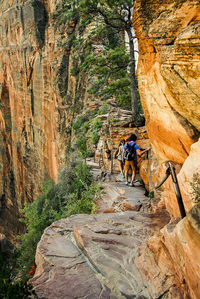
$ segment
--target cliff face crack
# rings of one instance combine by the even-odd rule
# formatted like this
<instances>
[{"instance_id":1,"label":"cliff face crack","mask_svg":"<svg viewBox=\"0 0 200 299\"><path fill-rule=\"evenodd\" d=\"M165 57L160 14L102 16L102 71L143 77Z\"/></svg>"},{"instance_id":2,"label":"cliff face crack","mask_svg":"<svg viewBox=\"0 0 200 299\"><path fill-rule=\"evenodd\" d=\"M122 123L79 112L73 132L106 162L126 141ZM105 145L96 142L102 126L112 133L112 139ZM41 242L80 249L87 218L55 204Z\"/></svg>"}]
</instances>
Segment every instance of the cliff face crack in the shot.
<instances>
[{"instance_id":1,"label":"cliff face crack","mask_svg":"<svg viewBox=\"0 0 200 299\"><path fill-rule=\"evenodd\" d=\"M48 14L46 8L43 3L37 0L33 0L32 3L31 1L34 11L35 29L36 39L41 49L43 47L45 43L45 34L46 26L48 22Z\"/></svg>"},{"instance_id":2,"label":"cliff face crack","mask_svg":"<svg viewBox=\"0 0 200 299\"><path fill-rule=\"evenodd\" d=\"M184 145L180 139L179 137L178 139L180 143L182 148L187 155L189 155L189 153L186 149Z\"/></svg>"},{"instance_id":3,"label":"cliff face crack","mask_svg":"<svg viewBox=\"0 0 200 299\"><path fill-rule=\"evenodd\" d=\"M199 95L194 92L191 88L188 83L180 74L174 67L174 66L173 64L172 69L177 76L183 81L186 86L191 92L192 93L196 96L199 101Z\"/></svg>"},{"instance_id":4,"label":"cliff face crack","mask_svg":"<svg viewBox=\"0 0 200 299\"><path fill-rule=\"evenodd\" d=\"M172 111L175 116L179 121L180 123L185 129L188 133L188 134L195 142L199 139L200 135L200 133L187 119L176 110L174 108L170 102L169 101L163 90L162 91L163 95L164 95L167 102ZM191 136L191 129L193 133Z\"/></svg>"},{"instance_id":5,"label":"cliff face crack","mask_svg":"<svg viewBox=\"0 0 200 299\"><path fill-rule=\"evenodd\" d=\"M96 265L91 259L86 250L84 247L80 247L77 243L77 242L74 236L72 234L71 236L71 240L72 242L79 252L84 258L87 263L92 270L96 273L101 273L101 272Z\"/></svg>"}]
</instances>

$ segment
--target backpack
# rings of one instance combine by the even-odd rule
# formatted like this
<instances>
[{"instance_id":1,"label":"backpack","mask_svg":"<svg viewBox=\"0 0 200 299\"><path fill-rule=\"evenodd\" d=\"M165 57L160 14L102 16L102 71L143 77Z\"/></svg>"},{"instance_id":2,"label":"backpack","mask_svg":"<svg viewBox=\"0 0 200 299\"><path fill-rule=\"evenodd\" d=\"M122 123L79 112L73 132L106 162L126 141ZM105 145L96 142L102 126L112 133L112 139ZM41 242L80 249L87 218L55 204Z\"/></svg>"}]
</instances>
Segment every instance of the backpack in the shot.
<instances>
[{"instance_id":1,"label":"backpack","mask_svg":"<svg viewBox=\"0 0 200 299\"><path fill-rule=\"evenodd\" d=\"M133 145L130 145L130 143L127 143L124 155L124 159L128 161L136 160L136 151L135 146L136 146L135 142Z\"/></svg>"}]
</instances>

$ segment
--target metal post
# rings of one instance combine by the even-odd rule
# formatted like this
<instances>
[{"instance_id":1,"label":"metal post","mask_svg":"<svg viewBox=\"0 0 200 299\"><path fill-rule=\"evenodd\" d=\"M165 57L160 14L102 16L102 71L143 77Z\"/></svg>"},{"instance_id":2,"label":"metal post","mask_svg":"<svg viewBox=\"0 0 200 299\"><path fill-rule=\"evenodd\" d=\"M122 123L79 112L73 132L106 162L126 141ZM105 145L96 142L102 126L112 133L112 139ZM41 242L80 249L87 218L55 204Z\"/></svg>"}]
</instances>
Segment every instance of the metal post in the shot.
<instances>
[{"instance_id":1,"label":"metal post","mask_svg":"<svg viewBox=\"0 0 200 299\"><path fill-rule=\"evenodd\" d=\"M174 186L175 191L178 203L181 216L183 219L186 215L186 212L184 206L182 198L180 191L176 174L175 169L172 165L171 162L168 162L170 169L170 173L172 177L172 179Z\"/></svg>"}]
</instances>

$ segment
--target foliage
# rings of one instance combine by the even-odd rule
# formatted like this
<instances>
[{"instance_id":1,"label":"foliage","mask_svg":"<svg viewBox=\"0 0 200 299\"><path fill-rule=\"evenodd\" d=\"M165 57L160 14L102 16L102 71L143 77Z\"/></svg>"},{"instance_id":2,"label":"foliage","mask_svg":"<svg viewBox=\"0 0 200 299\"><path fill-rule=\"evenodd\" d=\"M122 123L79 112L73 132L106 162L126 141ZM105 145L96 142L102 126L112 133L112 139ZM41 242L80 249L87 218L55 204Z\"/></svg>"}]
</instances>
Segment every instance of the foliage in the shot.
<instances>
[{"instance_id":1,"label":"foliage","mask_svg":"<svg viewBox=\"0 0 200 299\"><path fill-rule=\"evenodd\" d=\"M12 274L13 266L14 262L12 260L8 255L4 253L0 253L0 262L1 266L0 277L0 297L3 298L8 299L12 298L15 299L28 298L35 293L31 285L26 282L28 281L17 281L13 282L12 279Z\"/></svg>"},{"instance_id":2,"label":"foliage","mask_svg":"<svg viewBox=\"0 0 200 299\"><path fill-rule=\"evenodd\" d=\"M192 192L193 200L195 203L199 203L200 201L200 177L198 173L195 173L193 176L193 182L191 183L190 184L193 190Z\"/></svg>"},{"instance_id":3,"label":"foliage","mask_svg":"<svg viewBox=\"0 0 200 299\"><path fill-rule=\"evenodd\" d=\"M63 24L69 26L73 21L75 25L78 21L79 16L78 12L78 8L76 4L77 1L70 0L67 0L60 2L57 4L56 11L53 15L52 13L52 19L55 20L56 24L57 25L59 26Z\"/></svg>"},{"instance_id":4,"label":"foliage","mask_svg":"<svg viewBox=\"0 0 200 299\"><path fill-rule=\"evenodd\" d=\"M154 191L150 191L148 197L150 198L148 199L153 199L154 197Z\"/></svg>"},{"instance_id":5,"label":"foliage","mask_svg":"<svg viewBox=\"0 0 200 299\"><path fill-rule=\"evenodd\" d=\"M77 141L77 145L79 150L83 156L83 158L86 158L87 156L87 140L85 136L81 135L82 136L78 137Z\"/></svg>"},{"instance_id":6,"label":"foliage","mask_svg":"<svg viewBox=\"0 0 200 299\"><path fill-rule=\"evenodd\" d=\"M123 31L125 30L127 26L131 26L133 25L128 23L131 21L131 10L133 6L134 1L132 0L122 1L124 0L111 0L113 1L107 0L80 0L79 2L79 9L83 15L89 14L94 16L99 15L103 16L104 20L105 23L111 27Z\"/></svg>"},{"instance_id":7,"label":"foliage","mask_svg":"<svg viewBox=\"0 0 200 299\"><path fill-rule=\"evenodd\" d=\"M76 131L78 131L84 123L88 121L89 117L89 115L80 115L80 117L79 115L73 125L73 129Z\"/></svg>"},{"instance_id":8,"label":"foliage","mask_svg":"<svg viewBox=\"0 0 200 299\"><path fill-rule=\"evenodd\" d=\"M99 130L102 126L102 122L99 118L95 118L92 123L92 126L94 130Z\"/></svg>"},{"instance_id":9,"label":"foliage","mask_svg":"<svg viewBox=\"0 0 200 299\"><path fill-rule=\"evenodd\" d=\"M108 104L105 103L104 105L100 107L97 113L99 115L107 114L109 112L108 108Z\"/></svg>"},{"instance_id":10,"label":"foliage","mask_svg":"<svg viewBox=\"0 0 200 299\"><path fill-rule=\"evenodd\" d=\"M77 153L74 153L69 156L67 165L60 173L58 184L55 185L52 181L44 182L42 193L37 200L30 204L25 206L23 210L24 217L23 221L26 223L27 229L27 233L21 237L22 243L19 252L18 265L21 276L28 276L28 271L34 263L34 259L37 243L38 243L45 228L55 221L73 214L82 213L91 213L95 205L96 199L100 198L101 192L101 187L98 185L93 183L92 175L90 171L90 167L85 164L77 155Z\"/></svg>"},{"instance_id":11,"label":"foliage","mask_svg":"<svg viewBox=\"0 0 200 299\"><path fill-rule=\"evenodd\" d=\"M90 135L90 140L91 144L96 145L97 145L98 142L100 137L97 131L93 131Z\"/></svg>"},{"instance_id":12,"label":"foliage","mask_svg":"<svg viewBox=\"0 0 200 299\"><path fill-rule=\"evenodd\" d=\"M89 55L81 66L82 69L92 69L89 74L98 77L94 82L92 88L88 91L96 96L100 96L109 98L114 96L118 101L118 106L130 108L131 106L131 102L130 79L129 74L127 70L130 60L130 55L126 53L126 48L123 46L113 49L105 50L102 56L97 56L93 54Z\"/></svg>"},{"instance_id":13,"label":"foliage","mask_svg":"<svg viewBox=\"0 0 200 299\"><path fill-rule=\"evenodd\" d=\"M83 133L87 133L87 132L89 128L89 122L88 121L84 122L84 123L82 127Z\"/></svg>"},{"instance_id":14,"label":"foliage","mask_svg":"<svg viewBox=\"0 0 200 299\"><path fill-rule=\"evenodd\" d=\"M120 119L113 118L109 121L112 123L116 123L120 121Z\"/></svg>"},{"instance_id":15,"label":"foliage","mask_svg":"<svg viewBox=\"0 0 200 299\"><path fill-rule=\"evenodd\" d=\"M118 99L118 105L123 107L132 108L133 118L136 124L142 123L143 120L141 119L138 106L139 98L136 74L135 69L135 50L133 29L132 20L132 12L134 0L129 0L125 1L121 0L80 0L79 5L79 11L80 15L88 15L93 16L93 20L97 20L103 25L114 31L115 35L122 36L126 31L127 37L127 42L129 46L126 50L130 61L127 67L120 69L126 72L125 76L121 75L120 77L109 78L108 82L102 81L100 85L99 81L97 86L91 92L99 96L102 96L106 94L112 95ZM103 79L106 71L106 75L109 70L105 67L98 70L102 72L102 78L98 77L98 81L99 80ZM100 87L105 86L109 83L108 88L102 89L106 92L103 94L97 92L102 90L97 90L99 85ZM114 48L107 47L106 50L116 50L121 47L115 45ZM112 72L113 75L113 69Z\"/></svg>"}]
</instances>

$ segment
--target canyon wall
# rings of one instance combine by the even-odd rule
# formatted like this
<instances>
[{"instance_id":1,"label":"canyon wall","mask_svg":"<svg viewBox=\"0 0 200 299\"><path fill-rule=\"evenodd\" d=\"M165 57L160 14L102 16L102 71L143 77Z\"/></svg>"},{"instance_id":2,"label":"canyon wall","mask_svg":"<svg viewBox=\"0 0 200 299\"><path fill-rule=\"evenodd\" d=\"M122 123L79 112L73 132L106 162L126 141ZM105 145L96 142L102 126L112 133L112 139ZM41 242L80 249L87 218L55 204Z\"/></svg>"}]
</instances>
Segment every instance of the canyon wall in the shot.
<instances>
[{"instance_id":1,"label":"canyon wall","mask_svg":"<svg viewBox=\"0 0 200 299\"><path fill-rule=\"evenodd\" d=\"M93 78L89 78L89 71L80 71L80 65L92 51L97 55L102 53L103 46L97 37L92 41L89 36L94 25L79 24L78 17L64 19L70 10L69 5L62 1L52 0L28 0L8 1L1 1L0 14L0 147L0 214L0 226L1 240L6 236L12 240L24 227L19 223L20 211L24 206L25 202L32 202L37 196L41 189L42 182L51 179L56 182L59 169L65 161L66 151L69 144L76 150L77 146L78 132L72 128L81 113L84 117L84 121L88 120L92 121L100 107L106 104L108 113L113 112L108 118L107 124L115 120L119 121L121 113L117 107L114 98L109 105L87 92ZM131 122L131 111L125 117L125 127ZM107 162L107 171L111 170L111 161L105 157ZM93 129L90 121L90 127L87 137L87 142ZM92 144L90 149L93 155L97 145ZM115 167L118 171L118 164L116 160ZM104 135L106 130L103 130L100 134ZM113 134L109 130L108 137ZM127 128L127 135L131 131ZM119 144L115 143L114 148ZM117 143L119 138L115 138Z\"/></svg>"},{"instance_id":2,"label":"canyon wall","mask_svg":"<svg viewBox=\"0 0 200 299\"><path fill-rule=\"evenodd\" d=\"M199 138L200 126L200 90L199 86L200 80L200 54L199 49L200 41L199 37L200 29L200 1L166 1L136 0L134 10L134 26L139 45L138 81L140 93L145 115L147 131L158 162L157 167L157 175L159 183L164 176L166 168L166 161L170 160L174 163L178 176L178 181L186 210L187 216L179 222L173 222L173 217L179 218L180 214L171 178L164 184L160 206L165 206L172 217L171 223L161 230L160 234L151 238L137 262L138 267L146 278L153 284L151 273L152 259L165 272L170 262L176 274L180 288L185 288L185 296L191 298L199 298L200 294L199 277L200 270L199 263L200 259L199 248L200 241L199 216L200 207L194 200L194 183L197 183L200 173L200 142ZM196 187L196 196L200 188ZM171 298L179 298L176 294Z\"/></svg>"},{"instance_id":3,"label":"canyon wall","mask_svg":"<svg viewBox=\"0 0 200 299\"><path fill-rule=\"evenodd\" d=\"M19 216L19 211L24 205L25 201L31 202L38 194L42 181L50 179L56 180L58 169L64 159L66 139L65 131L68 116L65 108L66 104L63 99L63 93L67 93L67 87L61 82L66 80L68 72L67 66L68 57L64 49L58 46L60 34L48 21L51 11L55 9L56 1L15 1L1 1L0 14L0 131L0 162L1 166L0 173L0 205L1 210L0 227L0 233L6 233L10 237L14 236L21 228L17 220Z\"/></svg>"},{"instance_id":4,"label":"canyon wall","mask_svg":"<svg viewBox=\"0 0 200 299\"><path fill-rule=\"evenodd\" d=\"M185 205L187 211L189 211L193 205L191 201L191 188L190 184L193 179L193 174L199 173L200 169L199 146L200 116L200 93L199 84L200 80L199 63L200 58L199 47L200 41L199 37L200 25L200 5L199 1L170 1L160 4L161 1L139 0L135 2L134 13L134 26L139 44L139 53L140 53L137 72L138 76L139 88L146 121L147 130L152 146L160 165L164 162L170 160L174 162L180 171L178 177ZM178 217L179 213L173 189L172 183L169 179L165 184L163 198L170 214ZM164 173L161 168L161 179Z\"/></svg>"}]
</instances>

